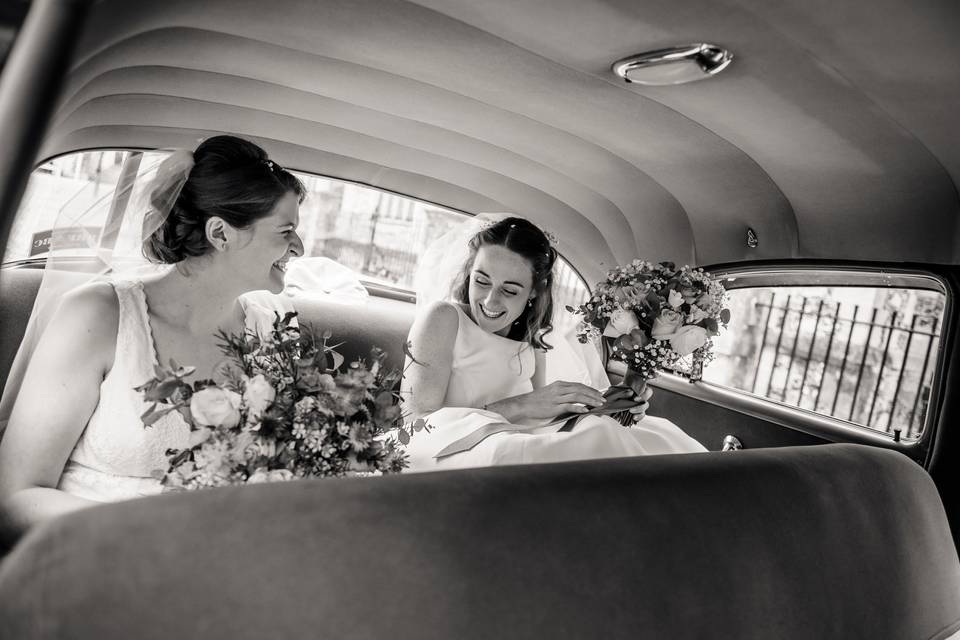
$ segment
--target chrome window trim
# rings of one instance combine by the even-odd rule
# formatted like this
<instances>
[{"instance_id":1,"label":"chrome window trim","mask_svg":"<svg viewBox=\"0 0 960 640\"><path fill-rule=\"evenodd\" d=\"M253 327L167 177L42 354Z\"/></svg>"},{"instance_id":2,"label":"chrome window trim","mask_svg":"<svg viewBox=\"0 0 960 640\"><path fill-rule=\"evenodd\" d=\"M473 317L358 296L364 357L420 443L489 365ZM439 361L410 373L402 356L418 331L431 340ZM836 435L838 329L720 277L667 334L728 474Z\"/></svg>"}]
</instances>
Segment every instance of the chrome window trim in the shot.
<instances>
[{"instance_id":1,"label":"chrome window trim","mask_svg":"<svg viewBox=\"0 0 960 640\"><path fill-rule=\"evenodd\" d=\"M878 265L872 268L865 265L842 265L826 263L794 263L796 264L720 265L706 269L714 276L725 280L724 285L729 290L754 287L785 286L822 286L909 287L941 292L945 298L941 334L928 406L938 409L944 392L947 350L944 342L953 330L954 293L944 278L917 266ZM699 380L691 381L679 375L663 373L651 385L666 389L832 441L854 442L883 446L917 456L917 449L927 449L936 432L939 419L939 410L927 411L919 438L895 441L893 435L840 419L815 413L744 391ZM792 278L806 276L819 271L824 277L821 282L791 282ZM852 277L863 279L860 285L833 278ZM750 284L767 278L781 278L764 284ZM731 287L726 280L732 276L737 284Z\"/></svg>"},{"instance_id":2,"label":"chrome window trim","mask_svg":"<svg viewBox=\"0 0 960 640\"><path fill-rule=\"evenodd\" d=\"M778 286L782 287L795 286L824 286L914 288L940 292L949 298L948 287L942 278L930 272L919 269L907 268L882 268L871 270L853 266L800 265L783 267L734 265L708 271L714 276L724 281L724 285L727 290ZM801 276L809 277L813 273L821 273L822 280L817 282L803 281ZM837 278L852 277L862 279L861 283L851 283ZM765 282L768 277L771 281Z\"/></svg>"}]
</instances>

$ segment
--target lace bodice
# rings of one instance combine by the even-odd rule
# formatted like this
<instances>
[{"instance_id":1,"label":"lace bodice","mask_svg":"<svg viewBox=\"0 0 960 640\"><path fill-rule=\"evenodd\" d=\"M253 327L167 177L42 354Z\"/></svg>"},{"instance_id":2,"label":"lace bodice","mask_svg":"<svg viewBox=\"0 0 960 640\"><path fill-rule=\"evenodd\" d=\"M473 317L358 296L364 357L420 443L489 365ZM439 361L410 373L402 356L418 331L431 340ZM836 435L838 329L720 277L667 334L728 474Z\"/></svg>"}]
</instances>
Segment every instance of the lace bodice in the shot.
<instances>
[{"instance_id":1,"label":"lace bodice","mask_svg":"<svg viewBox=\"0 0 960 640\"><path fill-rule=\"evenodd\" d=\"M150 379L157 361L142 281L113 281L119 304L119 318L115 357L111 370L100 385L100 399L82 435L70 456L59 483L59 488L69 493L99 501L111 501L159 493L162 485L150 475L156 470L166 470L168 464L166 450L186 447L189 435L189 427L178 412L170 412L148 428L144 426L140 417L147 407L135 387Z\"/></svg>"}]
</instances>

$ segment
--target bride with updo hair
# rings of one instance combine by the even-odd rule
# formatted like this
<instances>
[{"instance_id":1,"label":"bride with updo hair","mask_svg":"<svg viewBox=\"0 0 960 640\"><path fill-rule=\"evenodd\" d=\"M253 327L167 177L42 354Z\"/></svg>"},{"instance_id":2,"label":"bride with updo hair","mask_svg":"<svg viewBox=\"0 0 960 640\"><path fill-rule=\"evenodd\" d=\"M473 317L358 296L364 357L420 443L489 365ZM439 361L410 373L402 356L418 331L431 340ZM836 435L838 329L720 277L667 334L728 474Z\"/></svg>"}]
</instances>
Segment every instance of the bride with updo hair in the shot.
<instances>
[{"instance_id":1,"label":"bride with updo hair","mask_svg":"<svg viewBox=\"0 0 960 640\"><path fill-rule=\"evenodd\" d=\"M240 295L256 290L282 291L287 260L304 252L297 230L304 187L296 177L272 161L261 147L241 138L224 135L207 139L193 151L177 150L162 162L149 189L149 211L131 212L142 217L143 254L158 267L149 275L122 276L117 271L55 296L55 310L46 319L36 305L31 320L35 343L25 338L4 393L0 418L8 418L0 446L0 502L15 530L22 531L39 521L94 504L159 493L162 485L150 473L167 467L166 450L186 448L190 429L179 412L170 412L146 429L139 418L147 407L135 387L153 377L155 364L174 361L195 366L197 379L221 379L218 370L225 357L213 338L217 332L240 333L251 324Z\"/></svg>"}]
</instances>

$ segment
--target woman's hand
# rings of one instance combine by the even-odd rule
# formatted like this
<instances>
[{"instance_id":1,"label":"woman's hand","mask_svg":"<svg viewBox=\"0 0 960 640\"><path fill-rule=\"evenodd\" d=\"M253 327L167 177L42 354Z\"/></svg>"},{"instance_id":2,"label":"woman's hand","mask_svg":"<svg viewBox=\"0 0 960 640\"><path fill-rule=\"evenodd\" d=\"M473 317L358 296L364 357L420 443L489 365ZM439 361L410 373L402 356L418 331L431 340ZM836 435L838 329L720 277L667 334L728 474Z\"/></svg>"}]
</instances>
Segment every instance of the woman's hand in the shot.
<instances>
[{"instance_id":1,"label":"woman's hand","mask_svg":"<svg viewBox=\"0 0 960 640\"><path fill-rule=\"evenodd\" d=\"M632 414L634 423L641 421L646 415L646 413L649 408L649 400L653 393L651 388L644 382L640 392L634 397L634 401L638 403L636 406L630 408L629 411Z\"/></svg>"},{"instance_id":2,"label":"woman's hand","mask_svg":"<svg viewBox=\"0 0 960 640\"><path fill-rule=\"evenodd\" d=\"M556 381L533 391L487 405L487 409L498 412L511 422L524 419L551 419L563 413L584 413L593 407L602 405L604 401L603 395L592 387L574 382Z\"/></svg>"}]
</instances>

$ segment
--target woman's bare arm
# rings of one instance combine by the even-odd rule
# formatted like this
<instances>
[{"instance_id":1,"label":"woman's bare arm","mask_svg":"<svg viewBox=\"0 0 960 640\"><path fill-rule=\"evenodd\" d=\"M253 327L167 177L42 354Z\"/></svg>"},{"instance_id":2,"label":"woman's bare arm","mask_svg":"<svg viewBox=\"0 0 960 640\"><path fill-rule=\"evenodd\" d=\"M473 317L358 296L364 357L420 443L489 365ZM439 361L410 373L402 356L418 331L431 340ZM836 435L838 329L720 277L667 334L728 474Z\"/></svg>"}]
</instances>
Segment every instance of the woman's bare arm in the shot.
<instances>
[{"instance_id":1,"label":"woman's bare arm","mask_svg":"<svg viewBox=\"0 0 960 640\"><path fill-rule=\"evenodd\" d=\"M410 355L406 358L401 394L412 419L418 419L442 407L452 370L453 352L459 326L458 311L449 303L439 302L429 307L426 312L417 317L408 336Z\"/></svg>"},{"instance_id":2,"label":"woman's bare arm","mask_svg":"<svg viewBox=\"0 0 960 640\"><path fill-rule=\"evenodd\" d=\"M119 314L117 298L111 285L102 283L87 286L66 295L51 319L33 354L0 446L0 498L9 518L17 529L24 530L36 522L94 503L56 489L65 464L99 401L99 388L114 359Z\"/></svg>"},{"instance_id":3,"label":"woman's bare arm","mask_svg":"<svg viewBox=\"0 0 960 640\"><path fill-rule=\"evenodd\" d=\"M413 419L421 418L443 406L452 370L453 351L459 326L457 310L448 303L437 303L415 321L409 336L411 352L415 361L408 358L402 388L403 397ZM498 400L484 407L499 414L509 421L550 418L567 411L585 411L584 403L593 406L602 403L602 394L586 386L570 382L557 382L529 393ZM542 372L542 363L537 366Z\"/></svg>"}]
</instances>

